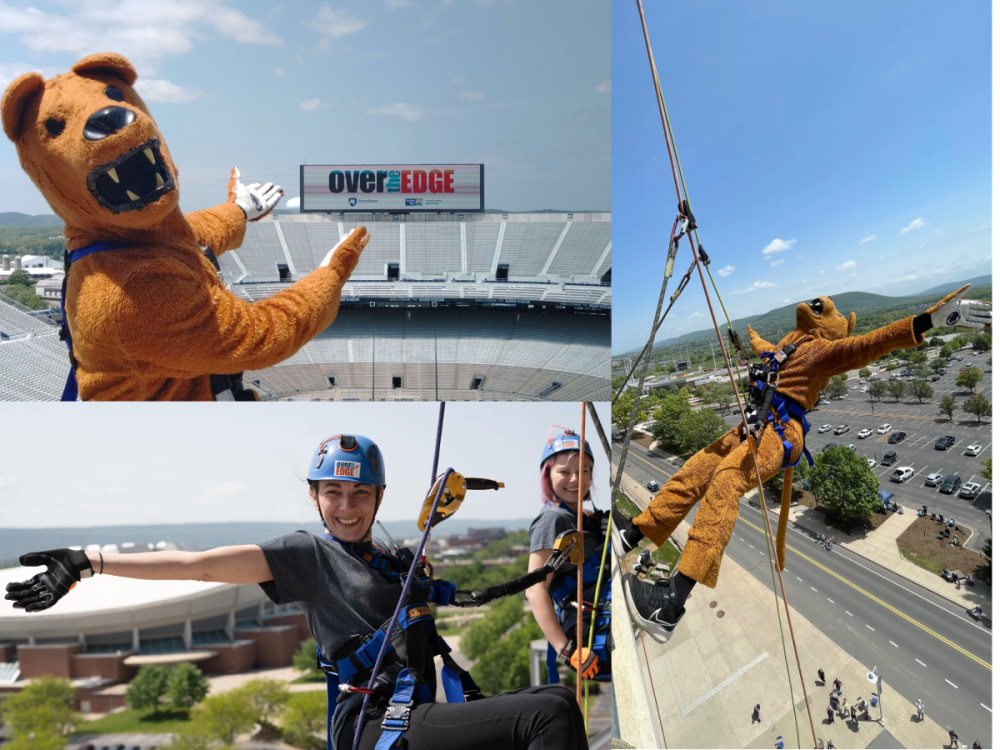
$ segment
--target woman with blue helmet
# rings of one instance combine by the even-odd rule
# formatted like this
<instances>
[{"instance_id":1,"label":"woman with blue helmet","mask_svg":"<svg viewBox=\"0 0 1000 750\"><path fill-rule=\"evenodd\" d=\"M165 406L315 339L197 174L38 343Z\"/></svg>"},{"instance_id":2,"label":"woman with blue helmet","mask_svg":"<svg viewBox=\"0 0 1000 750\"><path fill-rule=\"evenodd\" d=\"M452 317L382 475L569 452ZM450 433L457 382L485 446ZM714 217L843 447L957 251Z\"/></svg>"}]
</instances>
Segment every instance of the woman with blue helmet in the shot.
<instances>
[{"instance_id":1,"label":"woman with blue helmet","mask_svg":"<svg viewBox=\"0 0 1000 750\"><path fill-rule=\"evenodd\" d=\"M588 679L610 681L611 671L610 654L606 643L610 628L610 574L609 559L604 553L606 513L596 510L592 513L583 512L584 600L583 645L576 644L577 600L577 573L575 565L567 564L526 592L534 616L549 643L547 665L550 684L559 682L557 664L562 663ZM589 443L583 442L584 468L580 473L580 435L562 427L554 437L550 427L550 435L542 451L540 466L540 480L543 508L530 526L529 571L541 567L549 557L559 535L577 529L577 507L581 489L584 501L590 499L594 458ZM596 614L594 648L588 648L591 621ZM599 575L601 579L601 591L594 601Z\"/></svg>"},{"instance_id":2,"label":"woman with blue helmet","mask_svg":"<svg viewBox=\"0 0 1000 750\"><path fill-rule=\"evenodd\" d=\"M328 727L328 750L351 748L363 698L361 690L347 689L348 673L355 665L363 678L364 644L371 644L395 611L412 558L404 549L395 554L373 543L371 529L386 489L385 463L376 443L359 435L337 435L323 441L314 452L307 477L310 497L328 533L318 536L302 530L253 544L223 547L203 552L162 552L121 555L62 549L22 555L22 565L44 565L48 569L25 582L8 584L6 598L30 613L50 608L79 581L97 573L151 580L198 580L241 584L258 583L276 604L296 603L304 612L324 663L338 667L341 695ZM509 749L513 748L588 747L583 718L571 692L559 686L541 686L482 699L470 678L444 653L440 656L462 677L458 696L475 702L433 703L436 684L433 657L442 642L420 641L416 650L407 630L395 633L369 705L359 747L365 750L397 748L444 750L464 748ZM418 673L419 689L406 706L395 706L399 688L398 674ZM428 623L412 630L424 637L438 639L426 606ZM382 725L387 709L398 720ZM450 700L457 683L445 683Z\"/></svg>"}]
</instances>

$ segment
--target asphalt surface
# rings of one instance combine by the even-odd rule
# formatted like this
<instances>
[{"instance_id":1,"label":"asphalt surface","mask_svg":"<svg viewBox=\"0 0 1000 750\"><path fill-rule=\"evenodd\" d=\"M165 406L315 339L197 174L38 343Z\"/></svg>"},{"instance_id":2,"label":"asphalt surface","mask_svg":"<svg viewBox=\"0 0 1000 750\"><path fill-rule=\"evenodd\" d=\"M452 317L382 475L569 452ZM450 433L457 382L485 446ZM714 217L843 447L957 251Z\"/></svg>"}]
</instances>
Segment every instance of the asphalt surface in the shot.
<instances>
[{"instance_id":1,"label":"asphalt surface","mask_svg":"<svg viewBox=\"0 0 1000 750\"><path fill-rule=\"evenodd\" d=\"M911 702L921 698L929 716L947 728L955 728L961 739L970 745L977 738L986 747L991 747L991 622L975 623L959 606L838 546L829 552L792 525L788 535L784 581L790 605L848 653L865 665L877 666L881 676ZM772 586L760 510L741 502L740 516L725 554L767 586ZM630 452L626 474L643 485L652 479L664 484L678 467L636 445ZM869 697L873 689L866 683L862 685L844 684L844 697L853 703L858 696ZM815 679L816 670L824 665L811 663L807 654L803 655L803 669L808 679ZM615 466L620 458L621 444L614 444ZM813 706L815 716L823 716L824 706ZM772 529L777 524L777 513L771 513ZM692 524L697 504L686 519ZM837 676L827 671L828 685Z\"/></svg>"},{"instance_id":2,"label":"asphalt surface","mask_svg":"<svg viewBox=\"0 0 1000 750\"><path fill-rule=\"evenodd\" d=\"M968 390L954 385L960 367L970 365L986 371L986 377L980 383L978 393L991 400L991 368L986 367L987 354L971 356L968 348L956 353L963 358L940 381L932 383L934 398L919 405L912 396L905 396L898 402L891 396L874 401L859 389L863 384L857 379L848 381L848 393L845 399L833 399L829 405L821 405L807 415L811 429L805 442L814 457L828 444L843 445L854 444L857 454L879 461L874 469L883 490L895 493L895 500L905 507L915 511L926 504L930 513L940 513L973 530L975 535L970 547L978 550L991 533L989 518L984 511L992 508L992 483L977 474L984 460L992 457L992 425L989 417L979 424L975 417L958 409L952 422L938 412L938 402L943 395L954 395L959 404L969 396ZM950 495L940 492L938 487L925 486L924 479L931 473L960 476L962 482L975 481L983 487L975 499L960 498L957 491ZM910 479L899 484L889 480L893 472L900 467L911 467L915 472ZM955 444L946 451L935 450L934 445L938 438L947 435L955 437ZM836 436L832 430L822 434L818 431L825 424L850 426L846 433ZM897 462L889 467L880 465L885 453L891 450L897 453ZM904 431L907 435L901 443L888 445L889 436L895 431ZM964 452L969 445L981 445L982 449L978 456L965 456ZM729 414L723 418L731 426L735 426L740 417ZM888 423L892 431L883 435L878 434L878 427ZM858 433L865 428L871 429L874 434L866 438L859 438ZM892 373L879 372L872 377L884 377Z\"/></svg>"}]
</instances>

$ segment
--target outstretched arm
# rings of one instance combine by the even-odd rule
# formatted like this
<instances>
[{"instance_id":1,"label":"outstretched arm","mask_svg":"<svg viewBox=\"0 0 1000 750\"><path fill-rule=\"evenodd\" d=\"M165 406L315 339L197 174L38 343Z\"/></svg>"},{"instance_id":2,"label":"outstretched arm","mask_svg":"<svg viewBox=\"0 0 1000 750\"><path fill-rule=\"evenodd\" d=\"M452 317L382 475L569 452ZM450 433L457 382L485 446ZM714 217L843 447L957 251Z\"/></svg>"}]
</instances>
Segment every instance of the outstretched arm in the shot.
<instances>
[{"instance_id":1,"label":"outstretched arm","mask_svg":"<svg viewBox=\"0 0 1000 750\"><path fill-rule=\"evenodd\" d=\"M240 247L244 239L247 220L243 210L233 202L227 202L211 208L192 212L184 216L192 228L199 244L210 247L217 257L228 251Z\"/></svg>"},{"instance_id":2,"label":"outstretched arm","mask_svg":"<svg viewBox=\"0 0 1000 750\"><path fill-rule=\"evenodd\" d=\"M817 359L817 366L820 373L826 377L845 373L863 367L894 350L916 347L923 342L923 335L915 330L915 321L918 316L911 316L888 325L866 334L833 341L818 340L823 344L823 351Z\"/></svg>"},{"instance_id":3,"label":"outstretched arm","mask_svg":"<svg viewBox=\"0 0 1000 750\"><path fill-rule=\"evenodd\" d=\"M759 356L766 351L776 351L776 345L770 343L758 336L756 332L748 324L747 328L750 340L750 344L755 354Z\"/></svg>"},{"instance_id":4,"label":"outstretched arm","mask_svg":"<svg viewBox=\"0 0 1000 750\"><path fill-rule=\"evenodd\" d=\"M122 554L86 552L94 572L101 573L103 563L103 575L146 580L193 580L211 582L241 584L259 583L272 580L273 576L262 549L254 544L222 547L202 552L167 551L131 554Z\"/></svg>"}]
</instances>

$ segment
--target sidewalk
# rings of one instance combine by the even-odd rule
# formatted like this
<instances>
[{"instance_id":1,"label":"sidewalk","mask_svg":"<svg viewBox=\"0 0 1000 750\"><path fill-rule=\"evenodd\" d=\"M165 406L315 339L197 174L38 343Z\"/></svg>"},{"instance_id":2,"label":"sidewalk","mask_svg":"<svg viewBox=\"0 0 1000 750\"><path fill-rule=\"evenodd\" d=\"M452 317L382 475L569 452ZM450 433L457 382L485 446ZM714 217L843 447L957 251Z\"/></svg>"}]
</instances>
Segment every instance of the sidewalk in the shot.
<instances>
[{"instance_id":1,"label":"sidewalk","mask_svg":"<svg viewBox=\"0 0 1000 750\"><path fill-rule=\"evenodd\" d=\"M772 748L781 734L787 747L812 747L812 736L783 605L780 609L793 683L794 703L790 695L773 592L729 559L723 564L717 588L696 587L686 605L687 611L668 644L661 645L643 634L638 653L645 653L647 663L638 667L651 673L652 699L666 747L711 748ZM844 698L853 703L858 696L869 697L872 691L866 677L869 667L858 662L793 609L791 617L817 737L843 748L867 747L884 729L875 719L850 725L839 718L827 725L825 709L832 686L817 684L816 669L823 666L831 682L835 675L843 679ZM903 746L919 748L945 746L948 732L930 718L916 723L914 706L883 681L885 727ZM621 700L618 705L622 739L635 747L645 747L642 739L650 734L641 724L641 710L625 716ZM622 489L643 508L652 494L625 476ZM762 704L761 723L751 723L751 711L755 703ZM689 526L683 522L673 536L683 544ZM801 744L796 743L796 718Z\"/></svg>"},{"instance_id":2,"label":"sidewalk","mask_svg":"<svg viewBox=\"0 0 1000 750\"><path fill-rule=\"evenodd\" d=\"M927 589L967 609L978 605L983 607L985 618L990 619L992 614L991 588L980 582L971 588L945 582L942 578L906 560L899 552L896 540L917 517L908 508L903 515L893 514L878 528L862 537L849 536L826 525L822 514L811 508L793 505L789 514L789 523L814 534L823 533L830 537L834 543ZM743 497L757 508L757 491L753 490ZM769 509L776 521L778 509L773 505Z\"/></svg>"}]
</instances>

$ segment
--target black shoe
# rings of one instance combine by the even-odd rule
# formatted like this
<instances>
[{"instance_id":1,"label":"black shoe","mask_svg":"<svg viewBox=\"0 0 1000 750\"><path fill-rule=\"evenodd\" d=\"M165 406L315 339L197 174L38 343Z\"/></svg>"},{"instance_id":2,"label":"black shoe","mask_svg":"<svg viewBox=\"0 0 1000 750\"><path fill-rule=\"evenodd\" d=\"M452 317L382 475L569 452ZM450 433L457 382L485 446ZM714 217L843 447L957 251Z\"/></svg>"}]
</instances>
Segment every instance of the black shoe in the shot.
<instances>
[{"instance_id":1,"label":"black shoe","mask_svg":"<svg viewBox=\"0 0 1000 750\"><path fill-rule=\"evenodd\" d=\"M683 605L685 600L678 594L674 583L675 576L655 584L641 581L634 572L626 576L624 587L628 609L635 624L650 635L659 643L665 643L670 639L677 624L686 611Z\"/></svg>"},{"instance_id":2,"label":"black shoe","mask_svg":"<svg viewBox=\"0 0 1000 750\"><path fill-rule=\"evenodd\" d=\"M643 533L633 525L632 520L624 515L617 506L613 504L611 515L612 526L611 537L615 553L620 559L624 559L627 554L636 547L643 538Z\"/></svg>"}]
</instances>

